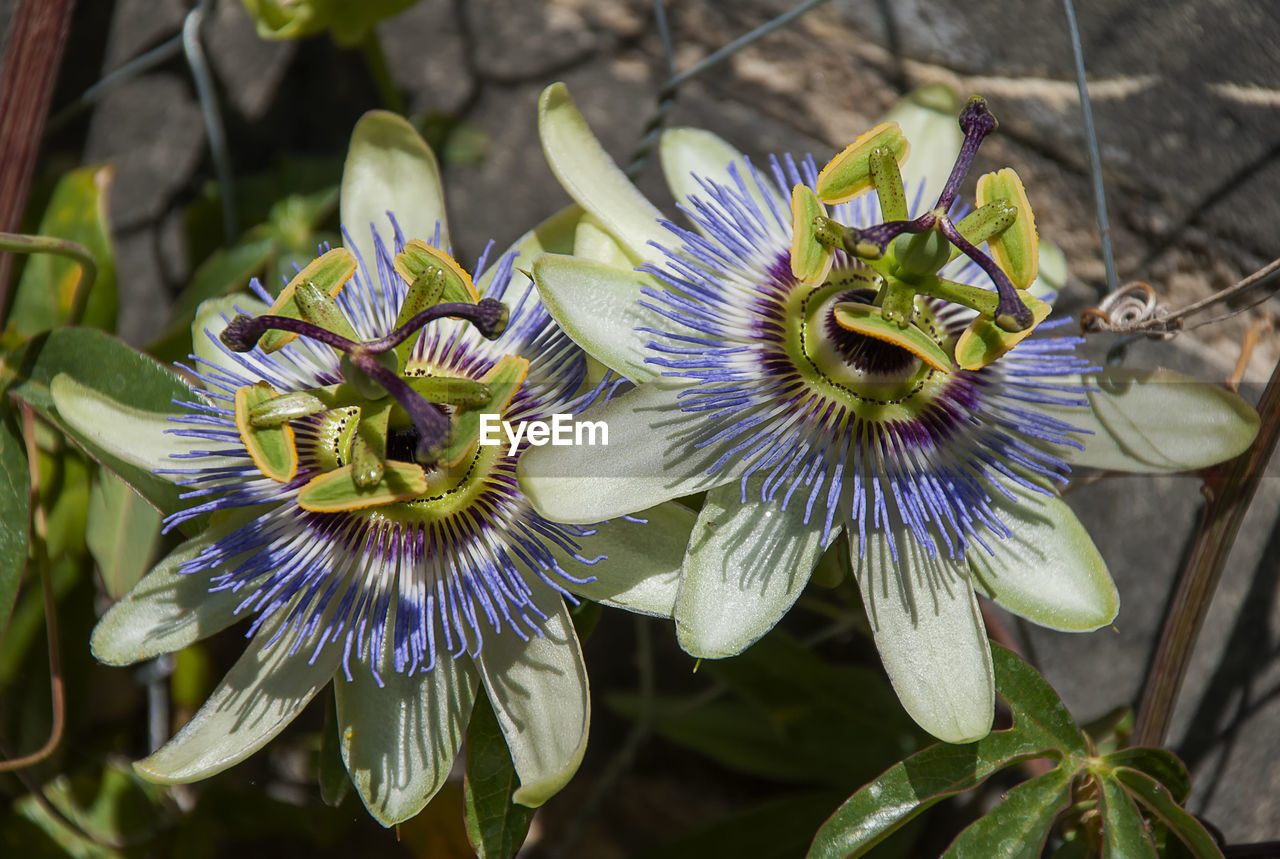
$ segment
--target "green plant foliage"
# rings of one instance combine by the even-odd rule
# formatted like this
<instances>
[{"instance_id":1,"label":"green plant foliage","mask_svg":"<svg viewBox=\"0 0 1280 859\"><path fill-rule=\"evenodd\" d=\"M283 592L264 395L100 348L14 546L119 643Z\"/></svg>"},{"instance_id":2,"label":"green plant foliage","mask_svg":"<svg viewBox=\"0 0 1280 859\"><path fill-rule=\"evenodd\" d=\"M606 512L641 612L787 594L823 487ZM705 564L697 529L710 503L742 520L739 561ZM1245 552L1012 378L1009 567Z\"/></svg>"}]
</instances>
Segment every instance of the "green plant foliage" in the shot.
<instances>
[{"instance_id":1,"label":"green plant foliage","mask_svg":"<svg viewBox=\"0 0 1280 859\"><path fill-rule=\"evenodd\" d=\"M107 193L112 177L111 167L89 166L70 171L58 182L37 231L41 235L71 240L84 246L93 256L97 269L81 324L111 331L116 328L117 288L107 211ZM14 300L8 325L20 336L27 337L65 323L70 315L83 268L74 260L54 254L36 253L28 257Z\"/></svg>"},{"instance_id":2,"label":"green plant foliage","mask_svg":"<svg viewBox=\"0 0 1280 859\"><path fill-rule=\"evenodd\" d=\"M507 859L515 855L525 840L535 810L514 803L512 798L519 784L507 743L491 706L485 696L477 696L467 734L465 792L465 806L467 834L478 856L484 859Z\"/></svg>"},{"instance_id":3,"label":"green plant foliage","mask_svg":"<svg viewBox=\"0 0 1280 859\"><path fill-rule=\"evenodd\" d=\"M1093 784L1093 800L1076 807L1079 812L1096 803L1101 817L1101 848L1106 855L1133 857L1156 855L1150 831L1133 804L1136 800L1200 858L1221 855L1209 834L1182 806L1189 784L1185 769L1173 755L1158 749L1128 749L1097 757L1085 732L1077 725L1050 686L1028 665L1005 648L993 644L997 692L1013 712L1013 726L966 745L937 744L908 757L856 792L817 832L809 852L810 858L860 856L940 799L977 787L999 770L1033 758L1056 759L1054 768L1011 789L999 805L960 834L947 851L947 857L1038 857L1052 826L1071 800L1073 783Z\"/></svg>"},{"instance_id":4,"label":"green plant foliage","mask_svg":"<svg viewBox=\"0 0 1280 859\"><path fill-rule=\"evenodd\" d=\"M63 431L95 459L130 485L162 513L172 512L179 507L178 488L168 481L99 449L85 437L62 424L54 408L49 386L55 376L65 373L84 386L136 408L160 413L174 411L173 400L192 397L190 388L169 370L108 334L92 329L66 328L39 335L0 360L0 390L27 402L44 418Z\"/></svg>"},{"instance_id":5,"label":"green plant foliage","mask_svg":"<svg viewBox=\"0 0 1280 859\"><path fill-rule=\"evenodd\" d=\"M0 531L0 629L5 628L17 595L28 553L30 502L29 471L23 441L11 416L0 416L0 520L7 524Z\"/></svg>"},{"instance_id":6,"label":"green plant foliage","mask_svg":"<svg viewBox=\"0 0 1280 859\"><path fill-rule=\"evenodd\" d=\"M148 570L160 539L161 515L115 475L105 470L100 470L93 483L89 498L85 536L89 550L97 564L108 595L114 600L121 598Z\"/></svg>"}]
</instances>

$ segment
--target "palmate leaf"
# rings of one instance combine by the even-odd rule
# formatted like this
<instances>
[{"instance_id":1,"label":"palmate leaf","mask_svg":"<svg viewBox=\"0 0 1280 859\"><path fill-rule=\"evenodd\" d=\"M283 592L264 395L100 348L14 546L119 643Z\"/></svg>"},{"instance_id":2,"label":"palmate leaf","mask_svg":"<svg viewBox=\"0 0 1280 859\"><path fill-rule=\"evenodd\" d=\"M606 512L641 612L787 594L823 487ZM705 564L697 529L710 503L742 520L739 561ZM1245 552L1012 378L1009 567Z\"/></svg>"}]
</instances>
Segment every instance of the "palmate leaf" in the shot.
<instances>
[{"instance_id":1,"label":"palmate leaf","mask_svg":"<svg viewBox=\"0 0 1280 859\"><path fill-rule=\"evenodd\" d=\"M1205 829L1180 804L1190 788L1185 769L1175 756L1161 749L1125 749L1099 758L1056 694L1036 671L1008 650L992 644L997 691L1013 713L1013 725L968 745L936 744L900 762L858 791L817 831L809 857L840 857L861 855L929 807L947 797L978 786L996 772L1021 761L1041 757L1057 758L1054 768L1009 790L1003 802L956 837L945 855L949 857L1038 857L1057 816L1070 804L1072 781L1086 776L1096 782L1104 845L1107 856L1155 856L1153 841L1135 800L1179 837L1198 856L1220 855Z\"/></svg>"}]
</instances>

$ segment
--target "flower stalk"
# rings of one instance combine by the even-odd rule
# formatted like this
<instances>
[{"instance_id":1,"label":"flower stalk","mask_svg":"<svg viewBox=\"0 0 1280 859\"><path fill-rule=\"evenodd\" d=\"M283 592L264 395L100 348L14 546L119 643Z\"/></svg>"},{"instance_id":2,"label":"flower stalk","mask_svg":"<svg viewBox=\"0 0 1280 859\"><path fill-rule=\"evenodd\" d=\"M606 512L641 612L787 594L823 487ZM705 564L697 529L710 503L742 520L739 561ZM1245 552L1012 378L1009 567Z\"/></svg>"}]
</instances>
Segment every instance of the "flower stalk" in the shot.
<instances>
[{"instance_id":1,"label":"flower stalk","mask_svg":"<svg viewBox=\"0 0 1280 859\"><path fill-rule=\"evenodd\" d=\"M1273 370L1257 408L1261 426L1252 445L1239 456L1206 470L1202 490L1206 500L1193 541L1192 550L1180 577L1163 625L1158 644L1137 711L1132 743L1136 746L1163 746L1189 662L1237 535L1280 437L1280 363Z\"/></svg>"}]
</instances>

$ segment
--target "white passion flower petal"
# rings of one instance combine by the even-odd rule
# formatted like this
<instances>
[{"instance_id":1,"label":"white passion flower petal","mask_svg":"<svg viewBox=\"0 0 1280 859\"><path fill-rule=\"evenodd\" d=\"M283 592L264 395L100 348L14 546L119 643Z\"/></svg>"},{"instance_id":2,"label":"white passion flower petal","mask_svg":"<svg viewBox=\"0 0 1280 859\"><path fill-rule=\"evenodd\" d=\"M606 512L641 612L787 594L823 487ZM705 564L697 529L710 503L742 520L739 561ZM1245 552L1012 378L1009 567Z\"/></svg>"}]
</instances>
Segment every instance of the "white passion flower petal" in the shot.
<instances>
[{"instance_id":1,"label":"white passion flower petal","mask_svg":"<svg viewBox=\"0 0 1280 859\"><path fill-rule=\"evenodd\" d=\"M521 488L537 510L552 521L587 524L629 514L680 497L719 486L738 477L750 464L737 461L708 474L718 455L692 447L691 432L702 421L699 413L681 411L678 395L686 386L653 380L576 416L579 421L602 421L608 428L608 445L545 446L528 449L520 457L518 469Z\"/></svg>"},{"instance_id":2,"label":"white passion flower petal","mask_svg":"<svg viewBox=\"0 0 1280 859\"><path fill-rule=\"evenodd\" d=\"M560 790L574 776L585 752L590 719L589 686L580 646L568 611L560 596L544 585L532 583L535 601L547 616L542 627L542 636L523 641L510 630L487 637L475 663L509 749L521 784L512 797L516 803L536 808Z\"/></svg>"},{"instance_id":3,"label":"white passion flower petal","mask_svg":"<svg viewBox=\"0 0 1280 859\"><path fill-rule=\"evenodd\" d=\"M570 97L564 83L555 83L544 90L539 101L539 131L544 153L554 174L573 199L602 223L609 232L623 242L634 261L660 263L663 254L649 243L667 244L671 236L658 224L663 215L636 188L599 143Z\"/></svg>"},{"instance_id":4,"label":"white passion flower petal","mask_svg":"<svg viewBox=\"0 0 1280 859\"><path fill-rule=\"evenodd\" d=\"M691 196L707 197L707 190L697 179L709 180L730 188L737 184L730 172L731 166L742 180L748 193L762 211L787 211L791 201L783 197L771 183L762 183L773 198L772 204L766 200L761 184L751 180L752 172L745 156L734 147L712 132L695 128L674 128L663 132L660 142L661 163L666 182L677 203L688 206Z\"/></svg>"},{"instance_id":5,"label":"white passion flower petal","mask_svg":"<svg viewBox=\"0 0 1280 859\"><path fill-rule=\"evenodd\" d=\"M174 433L181 427L170 420L173 415L132 408L82 384L65 374L60 374L51 381L50 392L59 416L73 429L98 448L125 462L153 472L165 472L181 465L182 461L170 457L190 454L192 441ZM214 456L201 459L201 465L208 467L237 466L243 464L244 459ZM181 474L159 473L160 477L172 481L180 480Z\"/></svg>"},{"instance_id":6,"label":"white passion flower petal","mask_svg":"<svg viewBox=\"0 0 1280 859\"><path fill-rule=\"evenodd\" d=\"M1239 397L1223 388L1164 369L1149 370L1113 366L1100 373L1083 375L1080 383L1088 388L1089 409L1046 406L1042 409L1091 434L1078 436L1084 447L1083 451L1061 446L1053 451L1074 466L1141 473L1168 473L1200 469L1239 455L1251 444L1260 423L1256 412Z\"/></svg>"},{"instance_id":7,"label":"white passion flower petal","mask_svg":"<svg viewBox=\"0 0 1280 859\"><path fill-rule=\"evenodd\" d=\"M967 555L975 587L1005 608L1044 627L1066 631L1091 631L1112 622L1118 612L1119 599L1116 587L1092 539L1067 504L1055 495L1045 495L1005 481L1002 485L1015 496L1014 501L994 492L994 504L1002 521L1012 533L1005 538L988 538L991 554L978 545L971 546Z\"/></svg>"},{"instance_id":8,"label":"white passion flower petal","mask_svg":"<svg viewBox=\"0 0 1280 859\"><path fill-rule=\"evenodd\" d=\"M134 764L135 769L144 779L163 784L186 783L212 776L242 761L267 744L302 711L315 694L329 682L341 656L341 648L322 647L311 661L317 643L315 633L301 641L292 626L281 633L289 606L282 606L256 633L243 654L197 713L170 741L148 757ZM325 626L318 625L322 637Z\"/></svg>"},{"instance_id":9,"label":"white passion flower petal","mask_svg":"<svg viewBox=\"0 0 1280 859\"><path fill-rule=\"evenodd\" d=\"M824 517L818 513L806 524L804 499L796 499L784 510L780 502L760 501L760 480L749 481L745 503L739 481L709 491L690 541L674 615L680 646L697 658L723 658L739 654L774 627L802 593L827 543L823 541ZM839 535L836 527L830 537Z\"/></svg>"},{"instance_id":10,"label":"white passion flower petal","mask_svg":"<svg viewBox=\"0 0 1280 859\"><path fill-rule=\"evenodd\" d=\"M994 678L989 645L967 569L928 553L904 527L893 530L898 557L893 556L885 531L868 531L861 554L853 544L852 560L862 599L883 664L896 693L909 715L927 732L948 743L974 742L990 733L994 712Z\"/></svg>"},{"instance_id":11,"label":"white passion flower petal","mask_svg":"<svg viewBox=\"0 0 1280 859\"><path fill-rule=\"evenodd\" d=\"M90 648L97 660L110 665L126 665L178 650L230 626L237 618L236 611L246 596L229 588L210 592L208 572L181 573L182 565L196 558L208 547L228 536L254 516L254 511L238 511L214 523L199 535L181 544L162 560L99 620L91 635Z\"/></svg>"},{"instance_id":12,"label":"white passion flower petal","mask_svg":"<svg viewBox=\"0 0 1280 859\"><path fill-rule=\"evenodd\" d=\"M574 538L579 547L578 554L589 561L598 557L605 558L589 568L573 567L581 576L594 576L594 580L586 583L567 583L566 587L574 593L600 603L638 613L669 618L673 614L686 548L698 514L676 502L668 502L634 514L641 522L616 519L598 526L592 535ZM550 547L562 564L572 563L555 547Z\"/></svg>"},{"instance_id":13,"label":"white passion flower petal","mask_svg":"<svg viewBox=\"0 0 1280 859\"><path fill-rule=\"evenodd\" d=\"M644 286L657 287L649 275L627 268L621 268L571 256L544 254L533 262L533 271L540 295L554 318L576 343L611 369L638 383L649 381L658 375L656 368L644 361L651 354L645 347L648 335L636 329L660 326L663 320L656 312L642 305Z\"/></svg>"},{"instance_id":14,"label":"white passion flower petal","mask_svg":"<svg viewBox=\"0 0 1280 859\"><path fill-rule=\"evenodd\" d=\"M356 659L349 678L335 677L336 716L342 759L366 809L384 826L390 827L419 813L445 782L457 756L475 700L479 677L469 658L440 653L431 671L408 674L396 672L387 643L393 641L394 617L390 612L378 672L385 685L379 687L365 659Z\"/></svg>"},{"instance_id":15,"label":"white passion flower petal","mask_svg":"<svg viewBox=\"0 0 1280 859\"><path fill-rule=\"evenodd\" d=\"M344 167L340 196L340 221L346 233L345 241L350 242L366 273L374 272L377 260L371 227L379 235L387 248L395 247L394 236L386 213L393 212L404 235L409 238L432 239L439 224L441 249L450 248L443 192L436 158L416 130L403 118L393 113L377 110L366 113L357 123L353 131Z\"/></svg>"}]
</instances>

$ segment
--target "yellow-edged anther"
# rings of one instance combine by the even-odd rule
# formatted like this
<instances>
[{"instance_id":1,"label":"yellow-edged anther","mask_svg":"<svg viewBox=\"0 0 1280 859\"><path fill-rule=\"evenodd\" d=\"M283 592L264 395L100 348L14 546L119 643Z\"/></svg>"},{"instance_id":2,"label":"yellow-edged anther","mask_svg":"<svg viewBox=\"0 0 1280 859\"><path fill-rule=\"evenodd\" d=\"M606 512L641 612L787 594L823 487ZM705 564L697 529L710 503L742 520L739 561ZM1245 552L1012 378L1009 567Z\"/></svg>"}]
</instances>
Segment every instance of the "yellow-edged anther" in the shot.
<instances>
[{"instance_id":1,"label":"yellow-edged anther","mask_svg":"<svg viewBox=\"0 0 1280 859\"><path fill-rule=\"evenodd\" d=\"M976 201L979 207L994 201L1005 200L1017 207L1017 216L1012 225L989 240L989 248L993 259L1018 289L1027 289L1035 280L1038 274L1039 246L1034 214L1027 197L1024 185L1013 169L1003 168L997 172L986 174L978 179Z\"/></svg>"},{"instance_id":2,"label":"yellow-edged anther","mask_svg":"<svg viewBox=\"0 0 1280 859\"><path fill-rule=\"evenodd\" d=\"M305 510L326 513L356 510L398 502L411 501L426 493L428 486L426 475L422 467L414 463L387 461L380 479L370 486L361 487L354 478L352 464L318 475L300 489L296 503Z\"/></svg>"},{"instance_id":3,"label":"yellow-edged anther","mask_svg":"<svg viewBox=\"0 0 1280 859\"><path fill-rule=\"evenodd\" d=\"M283 290L269 309L268 314L298 319L303 318L296 301L295 292L299 284L310 282L330 297L335 297L355 271L357 266L356 259L347 249L339 247L331 250L314 260L299 272ZM277 330L268 330L257 344L266 353L277 351L297 337L296 333Z\"/></svg>"},{"instance_id":4,"label":"yellow-edged anther","mask_svg":"<svg viewBox=\"0 0 1280 859\"><path fill-rule=\"evenodd\" d=\"M853 302L842 302L835 305L833 311L835 320L841 328L898 346L918 357L933 369L944 373L950 371L952 362L945 350L929 335L914 324L902 326L884 317L879 308L873 305Z\"/></svg>"},{"instance_id":5,"label":"yellow-edged anther","mask_svg":"<svg viewBox=\"0 0 1280 859\"><path fill-rule=\"evenodd\" d=\"M275 481L285 483L293 479L297 472L299 462L293 429L287 422L272 426L255 426L250 416L256 406L277 396L276 391L266 381L236 389L234 405L235 422L244 445L254 464L262 474Z\"/></svg>"},{"instance_id":6,"label":"yellow-edged anther","mask_svg":"<svg viewBox=\"0 0 1280 859\"><path fill-rule=\"evenodd\" d=\"M444 302L478 303L479 297L469 274L447 253L415 238L407 242L403 250L394 260L394 269L406 283L412 284L420 277L438 270L444 273L445 283L440 300Z\"/></svg>"},{"instance_id":7,"label":"yellow-edged anther","mask_svg":"<svg viewBox=\"0 0 1280 859\"><path fill-rule=\"evenodd\" d=\"M814 219L825 216L825 209L809 187L798 183L793 190L792 198L793 232L791 246L791 269L794 276L803 283L814 285L822 283L828 277L834 258L834 250L817 239Z\"/></svg>"},{"instance_id":8,"label":"yellow-edged anther","mask_svg":"<svg viewBox=\"0 0 1280 859\"><path fill-rule=\"evenodd\" d=\"M905 135L896 122L885 122L859 137L826 165L818 175L815 187L817 197L824 203L833 204L844 202L859 196L872 188L874 183L871 173L871 153L880 147L891 153L899 166L904 163L909 153L909 144Z\"/></svg>"},{"instance_id":9,"label":"yellow-edged anther","mask_svg":"<svg viewBox=\"0 0 1280 859\"><path fill-rule=\"evenodd\" d=\"M1034 331L1037 326L1046 319L1051 311L1051 306L1029 294L1021 294L1021 298L1033 314L1033 324L1023 331L1009 332L1002 330L991 320L983 316L976 317L958 339L955 348L955 362L963 370L977 370L990 364L1009 351Z\"/></svg>"},{"instance_id":10,"label":"yellow-edged anther","mask_svg":"<svg viewBox=\"0 0 1280 859\"><path fill-rule=\"evenodd\" d=\"M487 403L473 408L459 410L453 417L453 437L440 453L437 462L442 466L451 467L466 459L475 449L479 442L480 420L482 414L492 414L502 417L527 376L529 363L527 359L512 355L506 355L501 358L480 381L489 389L491 395Z\"/></svg>"}]
</instances>

